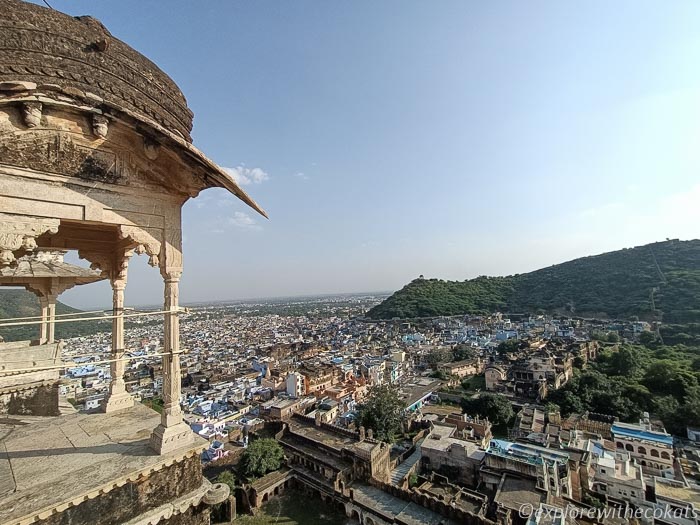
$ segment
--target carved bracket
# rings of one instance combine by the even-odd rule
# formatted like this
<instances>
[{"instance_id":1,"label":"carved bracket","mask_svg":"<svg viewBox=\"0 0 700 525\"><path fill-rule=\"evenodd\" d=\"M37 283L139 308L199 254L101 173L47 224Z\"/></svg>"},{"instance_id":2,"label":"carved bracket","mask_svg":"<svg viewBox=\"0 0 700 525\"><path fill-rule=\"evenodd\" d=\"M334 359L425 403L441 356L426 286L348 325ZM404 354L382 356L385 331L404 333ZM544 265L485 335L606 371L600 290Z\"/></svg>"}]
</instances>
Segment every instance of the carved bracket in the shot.
<instances>
[{"instance_id":1,"label":"carved bracket","mask_svg":"<svg viewBox=\"0 0 700 525\"><path fill-rule=\"evenodd\" d=\"M109 120L106 116L97 114L93 114L92 119L92 130L94 134L98 137L102 139L106 139L107 137L109 126Z\"/></svg>"},{"instance_id":2,"label":"carved bracket","mask_svg":"<svg viewBox=\"0 0 700 525\"><path fill-rule=\"evenodd\" d=\"M9 215L0 213L0 266L7 266L13 263L17 257L35 250L37 246L35 238L47 232L54 234L57 233L60 222L58 219L50 219L34 217Z\"/></svg>"},{"instance_id":3,"label":"carved bracket","mask_svg":"<svg viewBox=\"0 0 700 525\"><path fill-rule=\"evenodd\" d=\"M78 250L78 254L80 258L89 261L91 264L90 268L94 270L99 270L103 276L109 278L112 283L116 281L121 281L125 286L126 282L129 259L133 256L134 250L128 249L117 253L95 252Z\"/></svg>"},{"instance_id":4,"label":"carved bracket","mask_svg":"<svg viewBox=\"0 0 700 525\"><path fill-rule=\"evenodd\" d=\"M138 255L149 254L149 265L156 268L159 264L159 257L161 250L161 243L158 237L158 232L136 226L119 226L119 235L121 239L129 239L137 244L135 251Z\"/></svg>"},{"instance_id":5,"label":"carved bracket","mask_svg":"<svg viewBox=\"0 0 700 525\"><path fill-rule=\"evenodd\" d=\"M41 121L43 106L41 102L35 101L28 101L23 103L22 104L21 111L23 122L29 128L33 128L40 125Z\"/></svg>"}]
</instances>

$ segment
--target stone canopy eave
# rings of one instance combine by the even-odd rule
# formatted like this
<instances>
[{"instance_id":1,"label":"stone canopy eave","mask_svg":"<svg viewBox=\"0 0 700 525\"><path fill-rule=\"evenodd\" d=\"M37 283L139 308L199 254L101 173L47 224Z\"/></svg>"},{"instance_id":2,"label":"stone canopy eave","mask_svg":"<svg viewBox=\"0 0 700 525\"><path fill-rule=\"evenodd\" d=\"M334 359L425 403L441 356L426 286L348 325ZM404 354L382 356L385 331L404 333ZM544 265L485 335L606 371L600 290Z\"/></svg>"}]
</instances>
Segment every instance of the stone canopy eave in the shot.
<instances>
[{"instance_id":1,"label":"stone canopy eave","mask_svg":"<svg viewBox=\"0 0 700 525\"><path fill-rule=\"evenodd\" d=\"M164 138L172 143L182 154L195 162L205 169L207 177L205 182L210 183L203 189L219 187L227 190L265 218L269 218L267 214L233 179L226 171L211 160L202 152L191 143L164 128L154 121L140 115L124 109L115 108L141 123L146 125L155 130Z\"/></svg>"},{"instance_id":2,"label":"stone canopy eave","mask_svg":"<svg viewBox=\"0 0 700 525\"><path fill-rule=\"evenodd\" d=\"M267 214L232 178L228 173L209 158L195 146L176 133L165 128L155 121L141 114L113 104L89 93L77 92L73 89L64 91L58 85L51 85L49 90L38 89L33 83L23 82L6 82L0 82L0 103L18 103L30 101L37 101L47 105L70 107L96 115L103 115L110 119L124 120L150 138L157 144L168 147L179 154L187 162L192 163L203 170L203 186L201 190L211 188L221 188L227 190L265 218L269 218ZM3 89L9 85L10 89Z\"/></svg>"}]
</instances>

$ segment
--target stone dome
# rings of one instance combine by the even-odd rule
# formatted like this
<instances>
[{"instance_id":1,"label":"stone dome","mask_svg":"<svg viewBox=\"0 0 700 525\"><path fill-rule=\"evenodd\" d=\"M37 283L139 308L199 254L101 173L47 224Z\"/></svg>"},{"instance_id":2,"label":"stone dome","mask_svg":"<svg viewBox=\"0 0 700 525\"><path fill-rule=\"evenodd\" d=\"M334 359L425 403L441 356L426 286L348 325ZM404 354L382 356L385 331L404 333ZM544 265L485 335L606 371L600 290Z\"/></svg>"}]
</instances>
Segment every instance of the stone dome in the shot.
<instances>
[{"instance_id":1,"label":"stone dome","mask_svg":"<svg viewBox=\"0 0 700 525\"><path fill-rule=\"evenodd\" d=\"M121 41L113 37L99 21L91 17L72 17L55 10L17 0L0 0L0 82L15 81L37 83L37 90L58 90L140 115L191 142L192 114L182 93L172 79L145 57Z\"/></svg>"}]
</instances>

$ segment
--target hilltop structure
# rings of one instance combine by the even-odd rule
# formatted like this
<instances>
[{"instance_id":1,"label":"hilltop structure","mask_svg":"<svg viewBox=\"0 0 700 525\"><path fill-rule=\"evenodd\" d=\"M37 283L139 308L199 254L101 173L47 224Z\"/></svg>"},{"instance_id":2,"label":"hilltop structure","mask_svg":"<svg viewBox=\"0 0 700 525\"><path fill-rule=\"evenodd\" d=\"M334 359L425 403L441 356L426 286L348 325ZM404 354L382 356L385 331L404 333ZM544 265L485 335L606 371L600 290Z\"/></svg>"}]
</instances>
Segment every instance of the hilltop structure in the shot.
<instances>
[{"instance_id":1,"label":"hilltop structure","mask_svg":"<svg viewBox=\"0 0 700 525\"><path fill-rule=\"evenodd\" d=\"M111 35L100 22L90 17L70 17L60 12L17 0L0 0L0 283L26 287L41 297L42 318L28 322L41 326L38 341L0 345L0 393L10 398L4 409L16 412L2 440L0 463L0 523L93 523L97 515L102 523L209 523L208 505L227 499L228 487L211 485L202 478L199 454L207 445L184 423L179 401L181 387L178 290L182 269L181 208L185 202L211 186L226 189L264 216L264 212L227 174L191 144L192 114L176 84L152 62ZM41 388L55 391L60 358L53 334L56 297L69 286L108 278L113 290L113 318L110 390L99 414L67 414L64 406L59 416L37 420L36 414L42 415L36 392ZM135 254L147 254L151 266L158 269L164 284L162 367L164 407L161 416L137 404L125 388L124 298L129 260ZM92 264L93 272L62 263L62 254L71 249Z\"/></svg>"}]
</instances>

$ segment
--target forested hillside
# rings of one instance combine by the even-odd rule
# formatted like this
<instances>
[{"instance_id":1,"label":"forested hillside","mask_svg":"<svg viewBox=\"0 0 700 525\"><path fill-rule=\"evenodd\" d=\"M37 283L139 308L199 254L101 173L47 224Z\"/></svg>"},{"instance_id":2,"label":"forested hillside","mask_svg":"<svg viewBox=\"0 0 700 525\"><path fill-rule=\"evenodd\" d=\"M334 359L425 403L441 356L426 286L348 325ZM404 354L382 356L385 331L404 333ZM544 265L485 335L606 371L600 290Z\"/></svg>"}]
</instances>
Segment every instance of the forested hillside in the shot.
<instances>
[{"instance_id":1,"label":"forested hillside","mask_svg":"<svg viewBox=\"0 0 700 525\"><path fill-rule=\"evenodd\" d=\"M0 289L0 323L6 319L22 317L39 316L41 312L37 296L30 292L18 289ZM0 335L7 341L34 339L38 337L39 329L38 325L27 325L14 327L0 328ZM72 323L57 323L56 328L56 338L70 337L76 335L81 335L95 330L94 322L81 324L92 324L88 327ZM57 315L79 312L79 310L58 302L56 308Z\"/></svg>"},{"instance_id":2,"label":"forested hillside","mask_svg":"<svg viewBox=\"0 0 700 525\"><path fill-rule=\"evenodd\" d=\"M498 310L509 312L545 312L584 316L615 317L637 316L644 319L655 320L662 319L668 323L700 323L700 240L684 241L672 240L578 259L528 273L504 277L484 277L463 281L448 281L420 278L413 281L368 312L368 317L376 319L407 318L465 314L482 314Z\"/></svg>"}]
</instances>

